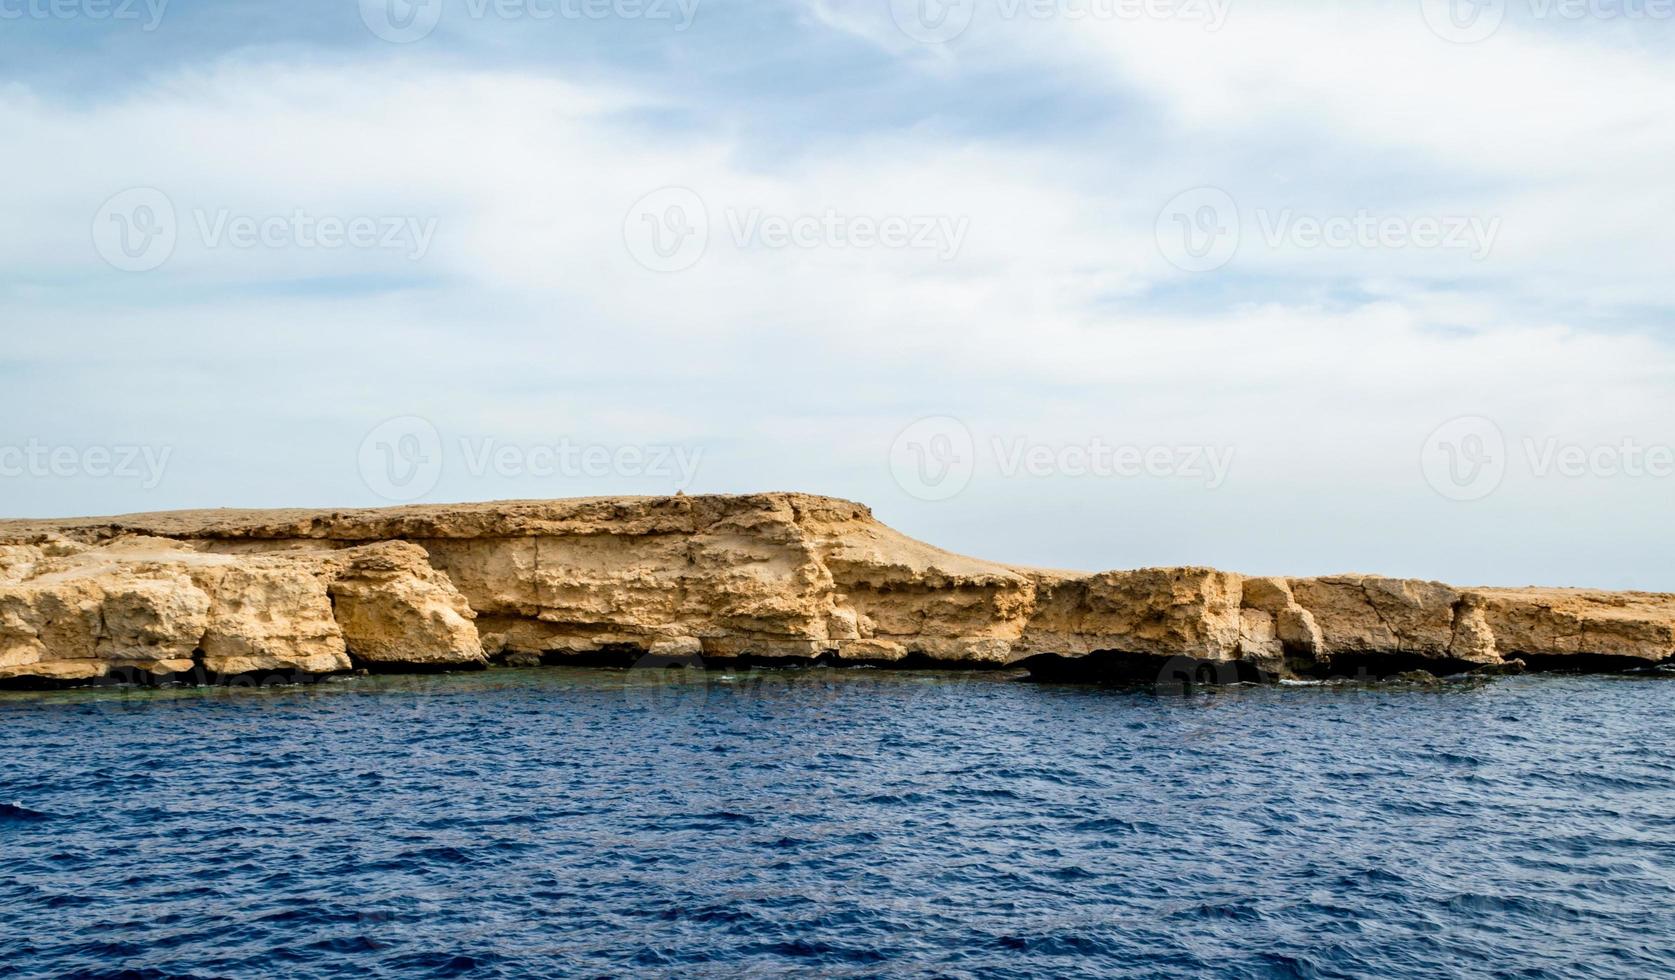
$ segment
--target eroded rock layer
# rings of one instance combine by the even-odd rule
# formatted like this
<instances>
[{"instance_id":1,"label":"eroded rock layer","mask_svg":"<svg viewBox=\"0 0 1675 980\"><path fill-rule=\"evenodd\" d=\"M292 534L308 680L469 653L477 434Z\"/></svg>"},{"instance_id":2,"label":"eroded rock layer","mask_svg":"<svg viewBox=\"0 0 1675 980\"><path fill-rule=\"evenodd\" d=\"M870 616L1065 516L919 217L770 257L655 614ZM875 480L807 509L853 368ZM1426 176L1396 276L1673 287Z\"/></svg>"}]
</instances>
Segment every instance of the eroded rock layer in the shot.
<instances>
[{"instance_id":1,"label":"eroded rock layer","mask_svg":"<svg viewBox=\"0 0 1675 980\"><path fill-rule=\"evenodd\" d=\"M213 676L480 667L494 661L651 658L968 666L1028 665L1045 676L1139 675L1171 657L1238 667L1238 677L1424 668L1444 672L1526 663L1538 667L1652 665L1675 657L1675 595L1551 589L1456 588L1438 583L1353 575L1293 579L1248 577L1206 568L1145 569L1088 574L1020 568L958 556L907 538L876 521L864 505L805 494L579 499L330 511L198 511L77 520L0 522L0 682L87 682L109 677Z\"/></svg>"}]
</instances>

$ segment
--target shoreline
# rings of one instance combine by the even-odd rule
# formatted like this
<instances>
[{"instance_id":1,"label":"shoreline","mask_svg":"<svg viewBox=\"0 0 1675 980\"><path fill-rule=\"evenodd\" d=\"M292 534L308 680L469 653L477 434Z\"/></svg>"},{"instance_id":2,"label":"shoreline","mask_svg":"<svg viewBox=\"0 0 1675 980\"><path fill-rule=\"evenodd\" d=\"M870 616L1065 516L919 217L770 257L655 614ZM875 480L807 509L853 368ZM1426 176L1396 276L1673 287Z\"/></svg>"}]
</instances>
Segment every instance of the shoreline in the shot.
<instances>
[{"instance_id":1,"label":"shoreline","mask_svg":"<svg viewBox=\"0 0 1675 980\"><path fill-rule=\"evenodd\" d=\"M506 684L611 689L657 697L679 697L682 691L763 690L775 687L853 691L871 684L886 692L920 684L943 687L972 683L1013 685L1042 689L1160 697L1190 697L1221 692L1334 691L1344 693L1443 693L1479 690L1504 681L1537 684L1598 680L1647 681L1675 679L1675 665L1660 665L1612 671L1475 672L1441 675L1420 671L1383 675L1362 674L1312 678L1233 679L1210 670L1172 672L1144 681L1083 680L1034 675L1023 666L972 671L944 668L880 668L862 665L832 664L769 667L714 663L698 669L619 667L580 663L557 663L538 666L491 665L486 668L376 673L357 671L328 674L247 674L223 677L132 675L111 674L97 680L44 685L0 683L0 703L29 704L47 696L152 696L214 697L261 692L276 694L318 691L348 694L501 690Z\"/></svg>"},{"instance_id":2,"label":"shoreline","mask_svg":"<svg viewBox=\"0 0 1675 980\"><path fill-rule=\"evenodd\" d=\"M346 510L196 511L48 521L0 520L0 686L51 688L126 681L427 672L535 665L777 667L834 666L971 671L1022 669L1038 680L1112 684L1202 684L1533 671L1617 672L1675 662L1675 595L1554 588L1474 588L1357 574L1302 578L1256 577L1194 566L1083 573L1024 568L960 556L907 537L875 520L864 504L803 494L766 493L737 496L612 497Z\"/></svg>"}]
</instances>

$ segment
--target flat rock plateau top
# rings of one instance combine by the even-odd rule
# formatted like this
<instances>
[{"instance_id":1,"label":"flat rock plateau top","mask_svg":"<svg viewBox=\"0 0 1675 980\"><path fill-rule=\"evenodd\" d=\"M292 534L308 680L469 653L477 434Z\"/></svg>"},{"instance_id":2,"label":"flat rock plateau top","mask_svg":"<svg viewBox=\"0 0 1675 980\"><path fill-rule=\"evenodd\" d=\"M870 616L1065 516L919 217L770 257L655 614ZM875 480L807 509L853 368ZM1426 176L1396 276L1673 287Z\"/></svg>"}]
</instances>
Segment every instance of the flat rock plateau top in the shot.
<instances>
[{"instance_id":1,"label":"flat rock plateau top","mask_svg":"<svg viewBox=\"0 0 1675 980\"><path fill-rule=\"evenodd\" d=\"M555 663L701 665L836 663L973 669L1021 666L1046 679L1146 681L1185 662L1223 677L1258 678L1529 669L1614 670L1655 665L1675 659L1675 595L1544 588L1469 588L1359 574L1306 578L1252 577L1197 566L1083 573L1015 567L956 555L906 537L877 521L863 504L805 494L765 493L734 496L610 497L345 510L208 510L76 519L0 521L0 685L25 686L328 675L359 669L394 672Z\"/></svg>"}]
</instances>

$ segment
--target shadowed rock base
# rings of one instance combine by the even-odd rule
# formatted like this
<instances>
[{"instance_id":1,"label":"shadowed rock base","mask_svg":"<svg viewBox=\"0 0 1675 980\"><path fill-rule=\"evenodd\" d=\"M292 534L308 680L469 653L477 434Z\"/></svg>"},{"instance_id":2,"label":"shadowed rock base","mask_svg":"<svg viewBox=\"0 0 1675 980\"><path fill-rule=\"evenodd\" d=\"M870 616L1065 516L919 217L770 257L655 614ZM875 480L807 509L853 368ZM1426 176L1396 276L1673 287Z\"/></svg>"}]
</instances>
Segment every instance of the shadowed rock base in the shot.
<instances>
[{"instance_id":1,"label":"shadowed rock base","mask_svg":"<svg viewBox=\"0 0 1675 980\"><path fill-rule=\"evenodd\" d=\"M201 511L68 520L0 522L0 685L41 687L112 682L207 682L213 679L472 669L498 664L749 666L834 665L964 669L1027 668L1037 679L1182 685L1283 679L1516 670L1617 670L1661 664L1675 656L1675 595L1558 589L1456 588L1438 583L1355 575L1304 578L1251 577L1205 568L1162 568L1089 574L1008 566L955 555L906 537L879 523L863 505L810 495L776 493L741 496L576 499L330 511Z\"/></svg>"}]
</instances>

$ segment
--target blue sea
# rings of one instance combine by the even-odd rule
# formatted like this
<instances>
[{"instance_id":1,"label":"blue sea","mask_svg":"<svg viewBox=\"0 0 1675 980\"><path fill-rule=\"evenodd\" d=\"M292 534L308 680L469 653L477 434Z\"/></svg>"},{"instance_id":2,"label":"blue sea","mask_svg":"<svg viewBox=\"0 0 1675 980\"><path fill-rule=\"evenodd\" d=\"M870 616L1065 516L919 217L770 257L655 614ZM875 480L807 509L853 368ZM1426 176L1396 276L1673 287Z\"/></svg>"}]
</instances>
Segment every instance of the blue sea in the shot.
<instances>
[{"instance_id":1,"label":"blue sea","mask_svg":"<svg viewBox=\"0 0 1675 980\"><path fill-rule=\"evenodd\" d=\"M1646 977L1675 975L1675 678L1521 676L1434 688L1306 686L1120 690L1032 684L1010 675L837 670L702 672L550 668L243 689L99 690L0 694L0 975L150 977L523 976L1114 977Z\"/></svg>"}]
</instances>

